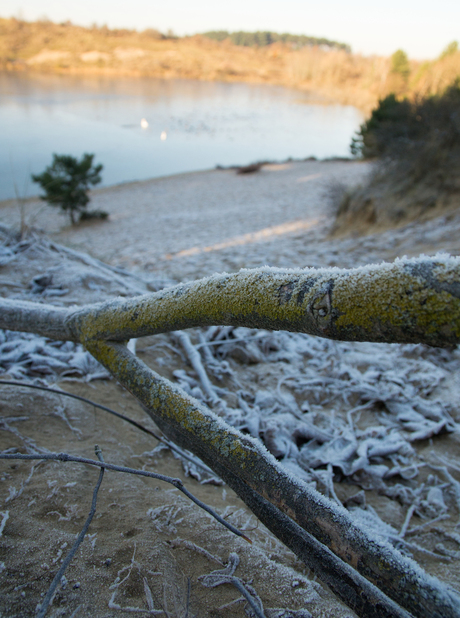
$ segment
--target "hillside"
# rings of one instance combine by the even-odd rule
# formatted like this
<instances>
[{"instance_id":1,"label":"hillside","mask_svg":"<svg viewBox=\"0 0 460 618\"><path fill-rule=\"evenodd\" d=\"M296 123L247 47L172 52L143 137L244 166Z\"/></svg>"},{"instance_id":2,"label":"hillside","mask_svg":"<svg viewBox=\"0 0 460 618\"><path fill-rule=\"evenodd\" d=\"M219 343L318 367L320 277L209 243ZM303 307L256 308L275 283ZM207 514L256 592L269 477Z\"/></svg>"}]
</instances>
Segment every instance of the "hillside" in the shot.
<instances>
[{"instance_id":1,"label":"hillside","mask_svg":"<svg viewBox=\"0 0 460 618\"><path fill-rule=\"evenodd\" d=\"M48 21L27 22L14 19L0 19L0 71L39 71L80 74L101 74L195 79L213 81L231 81L274 84L313 91L326 100L355 105L367 111L373 108L378 99L395 90L414 94L437 92L460 74L460 53L455 49L436 61L423 63L413 61L409 62L409 73L401 80L399 75L394 75L391 58L367 57L350 53L346 45L318 38L318 44L310 44L316 40L305 36L309 44L301 43L301 36L296 42L282 34L275 43L253 46L233 43L231 34L222 40L215 40L203 35L179 38L165 35L151 29L141 32L103 27L84 28L70 23L55 24Z\"/></svg>"}]
</instances>

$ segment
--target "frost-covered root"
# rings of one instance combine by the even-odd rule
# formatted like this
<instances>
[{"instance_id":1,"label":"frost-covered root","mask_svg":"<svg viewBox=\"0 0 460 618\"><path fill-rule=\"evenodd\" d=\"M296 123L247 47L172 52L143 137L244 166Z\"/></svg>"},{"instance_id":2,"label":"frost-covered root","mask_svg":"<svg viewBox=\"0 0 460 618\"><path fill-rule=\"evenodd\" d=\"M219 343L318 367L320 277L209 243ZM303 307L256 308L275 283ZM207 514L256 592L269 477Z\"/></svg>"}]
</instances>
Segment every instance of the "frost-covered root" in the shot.
<instances>
[{"instance_id":1,"label":"frost-covered root","mask_svg":"<svg viewBox=\"0 0 460 618\"><path fill-rule=\"evenodd\" d=\"M180 343L187 355L191 364L198 376L204 391L209 399L212 403L217 403L221 401L216 392L213 385L210 380L202 363L200 354L192 343L188 334L181 331L177 331L173 333Z\"/></svg>"},{"instance_id":2,"label":"frost-covered root","mask_svg":"<svg viewBox=\"0 0 460 618\"><path fill-rule=\"evenodd\" d=\"M27 378L45 378L49 381L55 381L59 378L70 379L81 379L88 382L92 380L108 378L110 376L89 353L80 345L70 341L62 342L29 333L16 332L11 330L5 331L0 330L0 373L8 373L10 377L20 380Z\"/></svg>"},{"instance_id":3,"label":"frost-covered root","mask_svg":"<svg viewBox=\"0 0 460 618\"><path fill-rule=\"evenodd\" d=\"M235 479L281 510L304 529L412 614L419 617L451 618L460 616L460 600L455 593L425 573L411 560L403 556L391 546L372 538L354 522L347 511L310 488L297 477L291 475L269 454L259 442L240 433L171 383L157 375L128 351L124 345L99 342L87 342L88 350L135 396L144 404L158 423L178 443L196 454L235 489Z\"/></svg>"},{"instance_id":4,"label":"frost-covered root","mask_svg":"<svg viewBox=\"0 0 460 618\"><path fill-rule=\"evenodd\" d=\"M459 372L459 350L448 351L409 344L395 345L355 342L337 342L304 334L229 327L221 327L227 331L225 338L214 341L206 348L215 354L207 368L219 381L219 373L214 369L225 357L231 360L233 369L245 367L245 384L239 384L233 379L218 391L230 402L234 392L238 392L238 401L219 415L231 425L263 441L268 450L288 468L308 483L320 482L332 496L331 474L321 468L333 465L334 473L347 478L351 483L372 488L380 494L395 497L402 485L395 486L395 480L402 477L405 487L397 499L405 506L416 505L416 515L432 517L431 511L435 504L429 505L430 482L417 496L405 481L418 475L421 464L417 456L417 441L448 432L453 433L460 431L460 425L455 422L456 410L455 404L430 397L437 385ZM197 378L189 374L187 380L180 376L179 385L189 394L197 398ZM359 415L369 410L377 425L362 423ZM267 373L278 380L278 387L271 386L265 381L259 382ZM376 519L375 526L377 535L387 536L382 521ZM453 490L441 488L446 498Z\"/></svg>"}]
</instances>

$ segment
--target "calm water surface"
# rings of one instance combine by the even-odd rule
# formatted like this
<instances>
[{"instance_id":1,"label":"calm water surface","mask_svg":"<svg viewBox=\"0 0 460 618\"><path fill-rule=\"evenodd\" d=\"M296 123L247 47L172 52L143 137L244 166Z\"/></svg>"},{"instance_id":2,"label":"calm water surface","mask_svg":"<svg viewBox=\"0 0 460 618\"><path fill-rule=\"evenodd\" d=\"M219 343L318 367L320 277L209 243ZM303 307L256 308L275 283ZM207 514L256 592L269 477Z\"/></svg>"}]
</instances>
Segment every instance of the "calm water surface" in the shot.
<instances>
[{"instance_id":1,"label":"calm water surface","mask_svg":"<svg viewBox=\"0 0 460 618\"><path fill-rule=\"evenodd\" d=\"M0 199L15 197L15 186L21 196L38 194L39 187L30 181L30 173L40 173L51 162L52 152L80 156L85 152L96 153L96 162L104 163L103 185L211 168L217 165L243 165L260 160L281 160L289 158L348 156L351 137L363 119L361 112L350 106L313 104L308 95L279 87L172 80L42 75L0 74Z\"/></svg>"}]
</instances>

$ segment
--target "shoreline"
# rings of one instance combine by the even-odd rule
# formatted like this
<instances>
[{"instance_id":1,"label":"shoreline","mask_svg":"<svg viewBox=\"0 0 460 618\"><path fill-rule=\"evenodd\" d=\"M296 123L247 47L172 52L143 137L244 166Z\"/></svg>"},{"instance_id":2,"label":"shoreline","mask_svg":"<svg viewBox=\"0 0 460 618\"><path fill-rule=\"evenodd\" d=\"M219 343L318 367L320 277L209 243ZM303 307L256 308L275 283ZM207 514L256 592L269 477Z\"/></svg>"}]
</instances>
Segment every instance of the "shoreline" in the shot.
<instances>
[{"instance_id":1,"label":"shoreline","mask_svg":"<svg viewBox=\"0 0 460 618\"><path fill-rule=\"evenodd\" d=\"M393 92L410 98L440 93L457 78L460 64L460 52L454 50L431 59L408 59L409 81L392 68L392 57L352 52L348 45L335 41L313 37L299 45L279 38L261 43L255 40L241 44L232 40L231 33L222 41L203 33L184 36L164 35L153 28L142 31L78 26L70 22L54 23L48 20L28 21L22 19L1 17L3 49L0 54L0 70L4 72L37 74L151 77L166 79L189 79L212 82L245 83L274 85L318 94L323 98L354 106L368 113L383 98Z\"/></svg>"},{"instance_id":2,"label":"shoreline","mask_svg":"<svg viewBox=\"0 0 460 618\"><path fill-rule=\"evenodd\" d=\"M93 193L90 209L106 211L110 216L105 222L91 221L71 226L68 217L40 201L29 200L22 212L14 200L1 204L0 220L11 228L20 229L22 221L29 228L45 234L53 241L117 267L133 271L149 272L163 279L182 280L199 278L217 272L233 272L244 268L264 266L290 267L299 260L305 266L321 265L322 260L317 254L318 241L325 238L330 216L330 189L336 182L346 186L362 183L371 168L368 163L353 161L319 161L311 160L264 165L257 173L239 174L233 169L193 172L100 188Z\"/></svg>"},{"instance_id":3,"label":"shoreline","mask_svg":"<svg viewBox=\"0 0 460 618\"><path fill-rule=\"evenodd\" d=\"M89 191L90 196L97 195L109 191L125 188L133 187L158 181L179 179L184 177L209 173L216 171L234 171L255 165L260 166L259 170L254 170L254 174L267 165L284 165L292 163L314 162L321 163L366 163L351 157L328 157L323 159L319 159L315 157L297 158L289 157L283 160L271 160L257 161L248 165L236 165L225 166L217 165L211 168L200 170L193 170L140 179L129 180L94 188ZM24 198L12 197L4 199L0 199L0 208L11 206L20 202L27 204L42 200L38 194L37 194Z\"/></svg>"}]
</instances>

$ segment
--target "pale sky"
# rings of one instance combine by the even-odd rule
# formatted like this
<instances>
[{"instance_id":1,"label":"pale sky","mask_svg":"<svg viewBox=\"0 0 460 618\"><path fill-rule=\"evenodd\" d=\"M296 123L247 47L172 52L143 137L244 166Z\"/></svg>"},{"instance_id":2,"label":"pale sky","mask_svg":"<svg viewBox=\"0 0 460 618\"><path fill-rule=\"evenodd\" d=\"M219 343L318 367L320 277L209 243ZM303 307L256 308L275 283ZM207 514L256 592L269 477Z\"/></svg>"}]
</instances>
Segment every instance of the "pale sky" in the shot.
<instances>
[{"instance_id":1,"label":"pale sky","mask_svg":"<svg viewBox=\"0 0 460 618\"><path fill-rule=\"evenodd\" d=\"M367 55L373 54L388 55L401 47L413 59L429 59L438 56L450 41L460 40L460 0L390 0L375 2L371 0L330 0L326 2L307 0L230 0L226 2L211 0L131 0L119 4L114 0L81 0L77 2L65 0L1 0L0 15L4 17L16 16L30 21L45 16L54 21L60 22L69 19L76 24L88 26L95 22L99 25L106 24L110 27L122 27L135 29L156 28L165 33L169 28L179 35L192 34L209 30L267 30L324 37L350 44L354 52L361 52Z\"/></svg>"}]
</instances>

